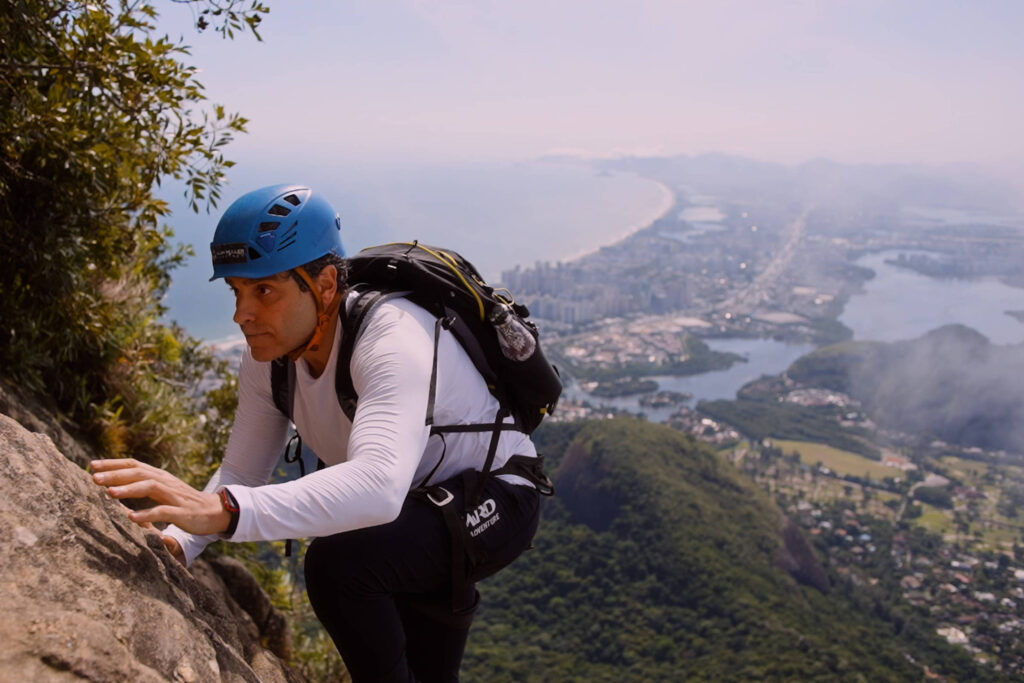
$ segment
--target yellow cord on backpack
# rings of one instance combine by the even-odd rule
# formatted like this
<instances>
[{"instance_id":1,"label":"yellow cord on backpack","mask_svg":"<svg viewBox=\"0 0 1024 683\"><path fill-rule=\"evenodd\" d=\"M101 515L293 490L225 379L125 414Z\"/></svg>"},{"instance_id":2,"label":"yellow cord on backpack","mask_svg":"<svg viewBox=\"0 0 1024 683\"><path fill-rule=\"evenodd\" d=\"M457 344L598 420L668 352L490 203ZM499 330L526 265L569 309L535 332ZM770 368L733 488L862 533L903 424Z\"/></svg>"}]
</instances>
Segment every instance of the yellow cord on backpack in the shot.
<instances>
[{"instance_id":1,"label":"yellow cord on backpack","mask_svg":"<svg viewBox=\"0 0 1024 683\"><path fill-rule=\"evenodd\" d=\"M445 252L432 250L423 245L418 242L401 242L399 243L392 243L412 246L422 249L433 256L450 269L462 282L467 290L473 296L477 303L481 322L485 320L485 311L483 301L479 295L458 269L455 259Z\"/></svg>"}]
</instances>

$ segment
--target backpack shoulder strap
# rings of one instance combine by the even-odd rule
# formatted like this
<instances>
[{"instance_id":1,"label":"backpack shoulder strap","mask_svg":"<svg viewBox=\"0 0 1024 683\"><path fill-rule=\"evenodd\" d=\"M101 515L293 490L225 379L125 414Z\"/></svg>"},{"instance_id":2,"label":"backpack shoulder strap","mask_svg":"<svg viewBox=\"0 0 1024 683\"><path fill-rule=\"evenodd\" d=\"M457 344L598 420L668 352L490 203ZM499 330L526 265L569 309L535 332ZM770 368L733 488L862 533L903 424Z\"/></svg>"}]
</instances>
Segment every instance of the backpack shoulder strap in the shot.
<instances>
[{"instance_id":1,"label":"backpack shoulder strap","mask_svg":"<svg viewBox=\"0 0 1024 683\"><path fill-rule=\"evenodd\" d=\"M287 356L283 356L271 362L271 390L273 401L278 410L290 420L293 418L293 413L295 381L295 365Z\"/></svg>"},{"instance_id":2,"label":"backpack shoulder strap","mask_svg":"<svg viewBox=\"0 0 1024 683\"><path fill-rule=\"evenodd\" d=\"M343 337L340 344L336 363L335 386L339 404L350 421L354 420L358 396L352 381L350 366L354 346L363 323L372 309L388 300L406 293L374 290L362 285L357 285L352 288L355 298L350 305L341 305L339 313L343 331Z\"/></svg>"}]
</instances>

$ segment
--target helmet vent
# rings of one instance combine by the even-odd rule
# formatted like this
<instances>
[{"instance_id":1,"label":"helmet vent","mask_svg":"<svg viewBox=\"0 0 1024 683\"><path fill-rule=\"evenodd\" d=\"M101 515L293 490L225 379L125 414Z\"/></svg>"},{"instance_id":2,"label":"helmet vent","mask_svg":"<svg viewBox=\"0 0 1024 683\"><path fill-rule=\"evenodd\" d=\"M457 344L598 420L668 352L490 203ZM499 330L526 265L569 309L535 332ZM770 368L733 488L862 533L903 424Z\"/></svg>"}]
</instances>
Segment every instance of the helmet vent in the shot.
<instances>
[{"instance_id":1,"label":"helmet vent","mask_svg":"<svg viewBox=\"0 0 1024 683\"><path fill-rule=\"evenodd\" d=\"M255 260L261 258L261 255L254 248L250 247L248 248L249 258L250 261Z\"/></svg>"},{"instance_id":2,"label":"helmet vent","mask_svg":"<svg viewBox=\"0 0 1024 683\"><path fill-rule=\"evenodd\" d=\"M262 233L270 231L275 229L281 224L275 220L270 222L261 222L258 227L258 232Z\"/></svg>"},{"instance_id":3,"label":"helmet vent","mask_svg":"<svg viewBox=\"0 0 1024 683\"><path fill-rule=\"evenodd\" d=\"M292 211L288 208L277 204L274 204L268 211L269 215L281 216L285 216L289 215Z\"/></svg>"},{"instance_id":4,"label":"helmet vent","mask_svg":"<svg viewBox=\"0 0 1024 683\"><path fill-rule=\"evenodd\" d=\"M295 243L297 236L294 232L290 237L285 239L280 245L277 249L277 251L281 251Z\"/></svg>"},{"instance_id":5,"label":"helmet vent","mask_svg":"<svg viewBox=\"0 0 1024 683\"><path fill-rule=\"evenodd\" d=\"M283 198L283 200L294 206L298 206L302 201L294 194L289 194Z\"/></svg>"}]
</instances>

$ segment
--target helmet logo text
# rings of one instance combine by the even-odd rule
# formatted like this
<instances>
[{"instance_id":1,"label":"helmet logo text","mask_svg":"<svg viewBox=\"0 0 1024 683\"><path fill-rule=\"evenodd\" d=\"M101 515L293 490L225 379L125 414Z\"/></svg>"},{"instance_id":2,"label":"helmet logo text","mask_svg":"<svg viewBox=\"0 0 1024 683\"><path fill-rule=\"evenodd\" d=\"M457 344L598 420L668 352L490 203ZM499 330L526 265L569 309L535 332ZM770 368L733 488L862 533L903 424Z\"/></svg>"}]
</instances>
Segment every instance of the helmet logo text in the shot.
<instances>
[{"instance_id":1,"label":"helmet logo text","mask_svg":"<svg viewBox=\"0 0 1024 683\"><path fill-rule=\"evenodd\" d=\"M246 245L243 243L229 243L225 244L211 244L211 248L213 265L229 264L234 263L244 263L248 261Z\"/></svg>"}]
</instances>

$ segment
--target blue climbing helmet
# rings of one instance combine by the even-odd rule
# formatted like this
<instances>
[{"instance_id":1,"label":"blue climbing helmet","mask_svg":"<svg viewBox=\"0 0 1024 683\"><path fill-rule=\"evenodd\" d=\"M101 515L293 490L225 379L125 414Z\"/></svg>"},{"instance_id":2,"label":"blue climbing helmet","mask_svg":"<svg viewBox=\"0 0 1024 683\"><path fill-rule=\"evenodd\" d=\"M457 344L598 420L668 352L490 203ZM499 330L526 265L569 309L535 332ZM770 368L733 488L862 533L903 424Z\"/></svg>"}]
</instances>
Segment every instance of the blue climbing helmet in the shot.
<instances>
[{"instance_id":1,"label":"blue climbing helmet","mask_svg":"<svg viewBox=\"0 0 1024 683\"><path fill-rule=\"evenodd\" d=\"M340 218L328 201L304 185L275 185L258 189L242 196L230 205L219 221L210 246L214 271L211 280L227 277L260 278L291 270L332 252L340 257L345 255L341 240Z\"/></svg>"}]
</instances>

